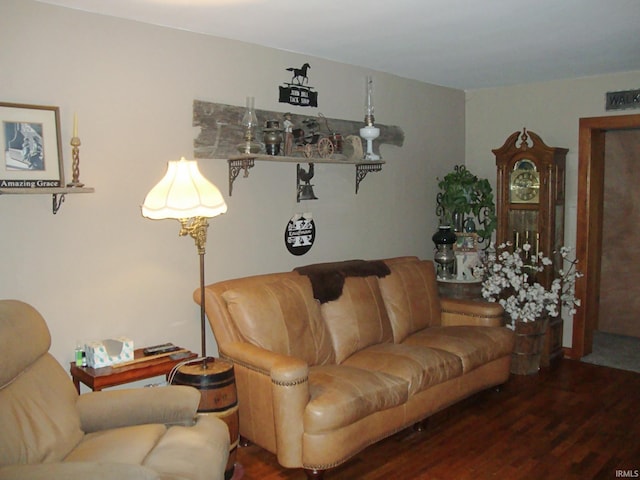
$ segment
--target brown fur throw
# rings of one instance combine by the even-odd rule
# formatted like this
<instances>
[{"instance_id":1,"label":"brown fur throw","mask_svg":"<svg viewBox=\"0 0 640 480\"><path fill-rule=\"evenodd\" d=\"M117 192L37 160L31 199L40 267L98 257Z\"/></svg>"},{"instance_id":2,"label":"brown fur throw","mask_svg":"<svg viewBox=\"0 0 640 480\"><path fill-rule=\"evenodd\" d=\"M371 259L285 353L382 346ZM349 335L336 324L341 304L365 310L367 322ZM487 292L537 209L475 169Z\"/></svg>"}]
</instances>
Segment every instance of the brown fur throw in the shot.
<instances>
[{"instance_id":1,"label":"brown fur throw","mask_svg":"<svg viewBox=\"0 0 640 480\"><path fill-rule=\"evenodd\" d=\"M349 276L365 277L374 275L378 277L383 277L390 274L390 270L386 264L382 261L349 260L351 261L323 263L304 266L293 269L300 274L308 276L311 282L314 296L320 303L325 303L337 299L341 296L345 278Z\"/></svg>"}]
</instances>

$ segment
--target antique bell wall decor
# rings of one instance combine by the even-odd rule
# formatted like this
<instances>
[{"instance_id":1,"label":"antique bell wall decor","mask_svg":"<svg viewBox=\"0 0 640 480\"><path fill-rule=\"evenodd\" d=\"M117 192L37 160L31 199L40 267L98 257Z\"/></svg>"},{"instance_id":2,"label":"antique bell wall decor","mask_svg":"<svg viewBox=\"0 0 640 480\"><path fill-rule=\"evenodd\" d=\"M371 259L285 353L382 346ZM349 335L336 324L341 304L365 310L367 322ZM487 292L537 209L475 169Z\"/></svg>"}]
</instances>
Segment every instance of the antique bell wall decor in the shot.
<instances>
[{"instance_id":1,"label":"antique bell wall decor","mask_svg":"<svg viewBox=\"0 0 640 480\"><path fill-rule=\"evenodd\" d=\"M297 176L296 180L297 184L297 202L300 202L302 200L314 200L319 198L315 196L313 190L313 186L310 182L314 175L314 164L309 162L309 168L307 172L297 163Z\"/></svg>"}]
</instances>

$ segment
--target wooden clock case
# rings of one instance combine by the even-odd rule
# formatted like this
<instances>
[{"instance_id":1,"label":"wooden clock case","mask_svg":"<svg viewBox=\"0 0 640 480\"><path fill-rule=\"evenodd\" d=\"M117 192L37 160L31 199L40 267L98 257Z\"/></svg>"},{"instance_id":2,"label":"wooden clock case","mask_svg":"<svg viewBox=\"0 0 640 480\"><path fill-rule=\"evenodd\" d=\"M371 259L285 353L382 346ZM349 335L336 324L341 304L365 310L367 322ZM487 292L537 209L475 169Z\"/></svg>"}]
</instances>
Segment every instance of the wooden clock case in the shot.
<instances>
[{"instance_id":1,"label":"wooden clock case","mask_svg":"<svg viewBox=\"0 0 640 480\"><path fill-rule=\"evenodd\" d=\"M496 158L497 172L497 186L496 205L498 223L496 237L497 245L508 241L520 244L526 242L532 245L535 250L554 260L554 266L538 274L537 281L548 288L562 266L562 258L555 254L564 243L565 197L565 173L567 148L548 147L536 133L525 130L515 132L509 136L502 147L492 150ZM550 319L548 330L546 334L541 362L542 366L547 367L563 356L562 340L563 322L561 315Z\"/></svg>"}]
</instances>

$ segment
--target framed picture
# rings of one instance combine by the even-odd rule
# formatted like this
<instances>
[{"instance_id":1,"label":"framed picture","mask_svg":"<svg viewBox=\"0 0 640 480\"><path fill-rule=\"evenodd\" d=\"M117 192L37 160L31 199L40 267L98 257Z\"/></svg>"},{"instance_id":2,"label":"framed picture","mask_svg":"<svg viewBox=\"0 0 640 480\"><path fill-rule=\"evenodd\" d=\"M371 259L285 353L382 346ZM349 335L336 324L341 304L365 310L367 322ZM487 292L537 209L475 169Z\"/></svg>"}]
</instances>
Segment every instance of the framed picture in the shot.
<instances>
[{"instance_id":1,"label":"framed picture","mask_svg":"<svg viewBox=\"0 0 640 480\"><path fill-rule=\"evenodd\" d=\"M41 106L6 103L0 103L0 145L2 149L2 159L0 163L0 188L43 188L64 186L64 178L63 161L60 138L59 117L59 107Z\"/></svg>"},{"instance_id":2,"label":"framed picture","mask_svg":"<svg viewBox=\"0 0 640 480\"><path fill-rule=\"evenodd\" d=\"M481 279L476 277L475 267L476 267L481 265L480 254L476 251L457 251L455 255L456 257L456 280L460 281L475 282L481 281Z\"/></svg>"},{"instance_id":3,"label":"framed picture","mask_svg":"<svg viewBox=\"0 0 640 480\"><path fill-rule=\"evenodd\" d=\"M459 252L477 252L478 248L478 236L476 232L468 233L456 232L456 242L454 245L454 251Z\"/></svg>"}]
</instances>

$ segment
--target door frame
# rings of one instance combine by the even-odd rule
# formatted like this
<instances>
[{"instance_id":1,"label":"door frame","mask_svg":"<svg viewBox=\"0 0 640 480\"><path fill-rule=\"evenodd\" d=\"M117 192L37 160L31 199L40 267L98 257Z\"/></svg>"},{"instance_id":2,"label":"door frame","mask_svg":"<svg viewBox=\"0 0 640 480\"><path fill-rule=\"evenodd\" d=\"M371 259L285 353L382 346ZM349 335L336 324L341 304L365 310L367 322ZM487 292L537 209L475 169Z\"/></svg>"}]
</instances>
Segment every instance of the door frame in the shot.
<instances>
[{"instance_id":1,"label":"door frame","mask_svg":"<svg viewBox=\"0 0 640 480\"><path fill-rule=\"evenodd\" d=\"M575 281L576 297L581 300L581 304L573 318L572 348L566 349L566 354L571 358L578 359L591 352L593 343L593 332L597 328L600 302L600 275L602 248L602 226L604 193L605 133L611 130L634 129L640 128L640 114L582 118L579 122L577 212L576 237L576 257L578 261L578 270L585 275Z\"/></svg>"}]
</instances>

